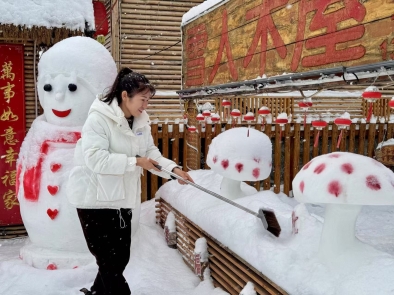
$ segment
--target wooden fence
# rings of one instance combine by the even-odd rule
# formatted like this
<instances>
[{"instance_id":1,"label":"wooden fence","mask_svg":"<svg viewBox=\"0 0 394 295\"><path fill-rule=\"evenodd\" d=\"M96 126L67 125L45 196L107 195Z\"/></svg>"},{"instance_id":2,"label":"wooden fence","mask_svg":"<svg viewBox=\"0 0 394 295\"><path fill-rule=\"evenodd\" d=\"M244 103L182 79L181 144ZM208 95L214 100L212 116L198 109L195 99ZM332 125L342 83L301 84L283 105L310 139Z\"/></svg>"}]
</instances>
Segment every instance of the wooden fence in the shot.
<instances>
[{"instance_id":1,"label":"wooden fence","mask_svg":"<svg viewBox=\"0 0 394 295\"><path fill-rule=\"evenodd\" d=\"M270 177L262 181L251 183L257 190L273 188L276 193L281 191L288 195L291 190L291 182L303 165L316 156L336 151L347 151L367 156L374 157L374 152L378 143L393 137L394 131L394 123L378 123L374 124L360 123L354 123L343 133L339 148L337 148L338 137L341 133L337 126L331 123L320 132L318 145L314 148L314 140L318 131L309 124L291 123L285 125L283 132L278 124L256 124L251 127L263 132L271 139L273 146L273 168ZM159 148L164 156L173 160L187 170L184 159L187 159L187 151L185 142L190 134L179 124L161 124L151 124L152 134L155 143ZM203 156L198 168L209 169L205 162L206 155L210 144L213 138L225 130L231 128L230 124L224 124L208 125L203 130L199 125L199 132L198 149ZM167 181L149 173L145 173L142 179L142 201L153 198L159 187ZM246 126L240 124L236 127Z\"/></svg>"}]
</instances>

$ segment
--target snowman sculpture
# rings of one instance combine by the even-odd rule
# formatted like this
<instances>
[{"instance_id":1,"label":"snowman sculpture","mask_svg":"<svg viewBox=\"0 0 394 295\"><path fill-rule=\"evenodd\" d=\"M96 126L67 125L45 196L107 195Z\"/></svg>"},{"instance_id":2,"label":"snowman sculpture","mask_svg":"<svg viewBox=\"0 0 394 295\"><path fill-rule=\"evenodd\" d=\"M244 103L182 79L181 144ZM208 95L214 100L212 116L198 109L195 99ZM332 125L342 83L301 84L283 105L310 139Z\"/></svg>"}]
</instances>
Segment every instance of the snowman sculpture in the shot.
<instances>
[{"instance_id":1,"label":"snowman sculpture","mask_svg":"<svg viewBox=\"0 0 394 295\"><path fill-rule=\"evenodd\" d=\"M17 192L23 221L29 235L29 239L26 244L20 251L20 258L33 267L44 269L74 268L94 261L93 257L88 250L75 208L68 203L66 189L69 173L72 168L75 145L81 134L82 127L87 117L88 111L97 94L101 94L109 88L115 79L117 72L115 62L106 48L93 39L85 37L72 37L59 42L43 54L38 64L38 76L37 87L39 98L44 114L35 119L22 145L17 164Z\"/></svg>"}]
</instances>

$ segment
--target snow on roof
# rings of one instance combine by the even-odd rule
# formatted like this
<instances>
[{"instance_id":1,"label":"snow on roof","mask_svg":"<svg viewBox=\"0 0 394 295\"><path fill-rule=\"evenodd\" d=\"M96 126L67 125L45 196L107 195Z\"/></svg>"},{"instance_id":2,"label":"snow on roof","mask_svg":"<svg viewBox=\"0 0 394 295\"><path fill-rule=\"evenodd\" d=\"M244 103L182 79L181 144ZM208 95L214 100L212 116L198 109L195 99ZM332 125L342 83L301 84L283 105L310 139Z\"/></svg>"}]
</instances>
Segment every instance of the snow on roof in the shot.
<instances>
[{"instance_id":1,"label":"snow on roof","mask_svg":"<svg viewBox=\"0 0 394 295\"><path fill-rule=\"evenodd\" d=\"M0 0L0 24L5 24L25 26L28 28L32 28L34 26L52 28L67 28L67 29L84 31L86 21L88 24L89 28L94 28L94 18L93 5L91 0L69 0L65 1L59 0Z\"/></svg>"},{"instance_id":2,"label":"snow on roof","mask_svg":"<svg viewBox=\"0 0 394 295\"><path fill-rule=\"evenodd\" d=\"M182 20L181 26L183 26L195 19L215 9L220 6L229 1L230 0L207 0L196 6L191 8L188 12L183 15Z\"/></svg>"}]
</instances>

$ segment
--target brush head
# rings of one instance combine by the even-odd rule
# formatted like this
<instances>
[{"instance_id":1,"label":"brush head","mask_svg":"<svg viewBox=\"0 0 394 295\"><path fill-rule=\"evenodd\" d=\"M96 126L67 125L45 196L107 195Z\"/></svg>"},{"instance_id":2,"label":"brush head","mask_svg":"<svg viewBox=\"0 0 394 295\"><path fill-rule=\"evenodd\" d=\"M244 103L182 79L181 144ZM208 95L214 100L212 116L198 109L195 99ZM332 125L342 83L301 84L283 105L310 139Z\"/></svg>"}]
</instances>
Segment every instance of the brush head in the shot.
<instances>
[{"instance_id":1,"label":"brush head","mask_svg":"<svg viewBox=\"0 0 394 295\"><path fill-rule=\"evenodd\" d=\"M274 211L268 209L260 208L259 210L258 217L261 219L266 230L272 234L276 237L279 237L281 230L279 223L275 215Z\"/></svg>"}]
</instances>

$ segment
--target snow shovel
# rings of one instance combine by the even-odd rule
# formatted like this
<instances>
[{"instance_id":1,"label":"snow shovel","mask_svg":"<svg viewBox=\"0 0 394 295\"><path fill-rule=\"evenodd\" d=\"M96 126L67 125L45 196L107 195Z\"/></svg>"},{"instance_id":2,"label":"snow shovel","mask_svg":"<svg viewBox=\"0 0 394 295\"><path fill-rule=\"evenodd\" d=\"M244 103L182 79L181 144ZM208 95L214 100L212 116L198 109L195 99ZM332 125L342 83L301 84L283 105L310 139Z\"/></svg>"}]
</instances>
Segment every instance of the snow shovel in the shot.
<instances>
[{"instance_id":1,"label":"snow shovel","mask_svg":"<svg viewBox=\"0 0 394 295\"><path fill-rule=\"evenodd\" d=\"M274 213L272 210L264 208L259 209L258 213L255 212L232 201L195 183L191 182L164 168L159 165L152 164L158 169L166 173L175 178L193 186L194 187L213 196L238 208L248 213L253 215L261 220L265 229L272 234L277 237L279 237L281 230L280 226Z\"/></svg>"}]
</instances>

